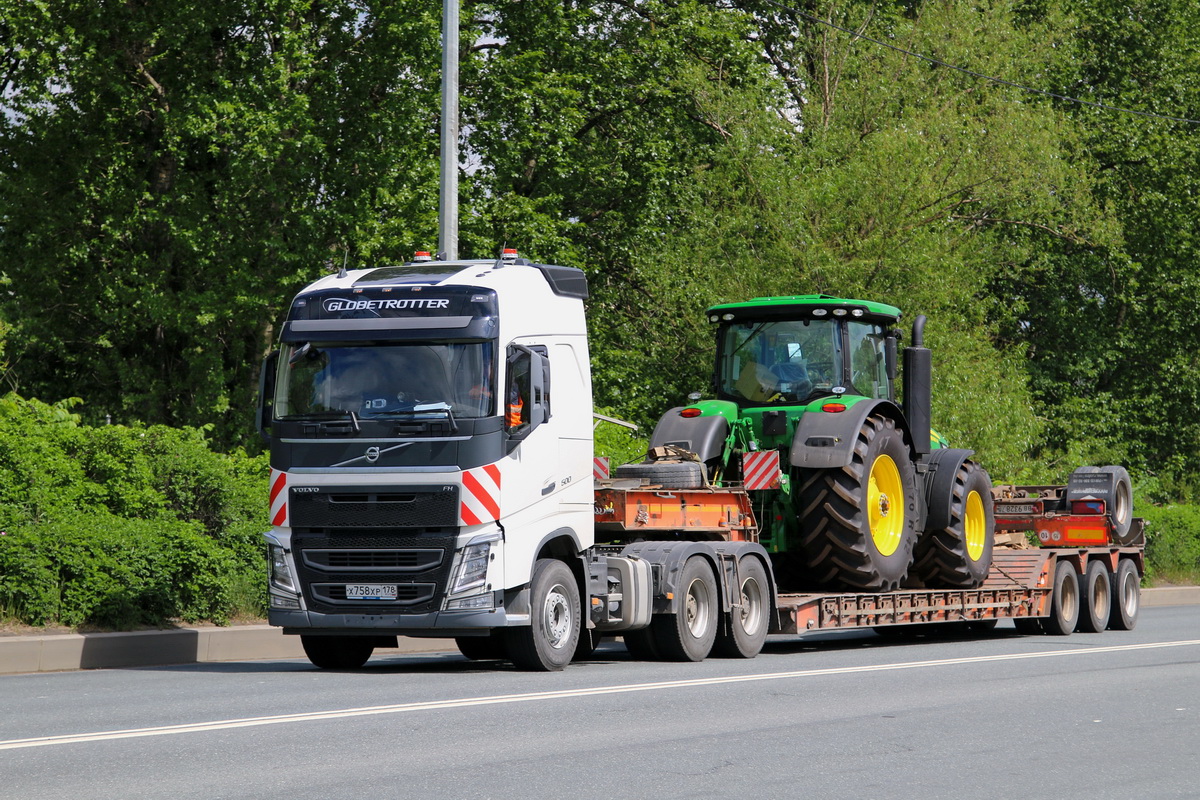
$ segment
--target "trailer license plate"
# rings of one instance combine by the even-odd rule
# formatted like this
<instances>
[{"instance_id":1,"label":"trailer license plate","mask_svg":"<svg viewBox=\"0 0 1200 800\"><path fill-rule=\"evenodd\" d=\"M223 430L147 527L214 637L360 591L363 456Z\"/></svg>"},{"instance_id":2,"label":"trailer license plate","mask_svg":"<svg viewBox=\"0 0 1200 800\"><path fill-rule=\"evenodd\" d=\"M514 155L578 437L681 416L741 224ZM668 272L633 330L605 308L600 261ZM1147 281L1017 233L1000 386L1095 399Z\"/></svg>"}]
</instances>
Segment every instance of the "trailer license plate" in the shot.
<instances>
[{"instance_id":1,"label":"trailer license plate","mask_svg":"<svg viewBox=\"0 0 1200 800\"><path fill-rule=\"evenodd\" d=\"M398 596L398 585L378 584L348 584L345 588L346 599L360 600L395 601Z\"/></svg>"},{"instance_id":2,"label":"trailer license plate","mask_svg":"<svg viewBox=\"0 0 1200 800\"><path fill-rule=\"evenodd\" d=\"M1035 513L1035 504L1002 504L997 506L996 511L1002 514L1030 514Z\"/></svg>"}]
</instances>

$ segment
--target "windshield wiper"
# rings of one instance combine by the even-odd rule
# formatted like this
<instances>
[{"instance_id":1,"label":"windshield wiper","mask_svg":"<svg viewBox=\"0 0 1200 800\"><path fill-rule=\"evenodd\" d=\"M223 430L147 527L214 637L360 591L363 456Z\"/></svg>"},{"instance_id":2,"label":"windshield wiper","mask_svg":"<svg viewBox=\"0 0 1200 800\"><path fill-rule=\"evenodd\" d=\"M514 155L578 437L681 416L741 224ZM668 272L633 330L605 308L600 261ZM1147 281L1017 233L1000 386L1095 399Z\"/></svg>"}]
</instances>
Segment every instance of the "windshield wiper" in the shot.
<instances>
[{"instance_id":1,"label":"windshield wiper","mask_svg":"<svg viewBox=\"0 0 1200 800\"><path fill-rule=\"evenodd\" d=\"M357 413L353 410L337 409L329 409L329 410L299 414L288 415L280 419L286 421L307 421L334 420L349 417L352 425L355 432L360 432L361 430Z\"/></svg>"},{"instance_id":2,"label":"windshield wiper","mask_svg":"<svg viewBox=\"0 0 1200 800\"><path fill-rule=\"evenodd\" d=\"M444 415L450 426L452 432L458 432L458 426L451 407L448 403L443 401L434 403L418 403L410 409L398 410L392 410L373 415L377 419L400 417L412 417L416 419L430 419L437 418L431 415Z\"/></svg>"}]
</instances>

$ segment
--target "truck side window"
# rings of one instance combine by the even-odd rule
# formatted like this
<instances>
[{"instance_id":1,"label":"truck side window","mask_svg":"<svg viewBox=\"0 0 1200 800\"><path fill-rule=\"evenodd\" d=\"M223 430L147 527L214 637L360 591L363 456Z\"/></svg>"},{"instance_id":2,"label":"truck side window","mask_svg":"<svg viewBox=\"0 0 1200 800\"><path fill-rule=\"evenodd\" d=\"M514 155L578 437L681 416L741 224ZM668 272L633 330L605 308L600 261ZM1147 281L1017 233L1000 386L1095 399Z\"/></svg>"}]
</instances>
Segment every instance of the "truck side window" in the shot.
<instances>
[{"instance_id":1,"label":"truck side window","mask_svg":"<svg viewBox=\"0 0 1200 800\"><path fill-rule=\"evenodd\" d=\"M509 348L508 359L508 378L503 409L506 428L510 434L522 435L550 417L550 371L547 346L534 345L529 347L514 346Z\"/></svg>"}]
</instances>

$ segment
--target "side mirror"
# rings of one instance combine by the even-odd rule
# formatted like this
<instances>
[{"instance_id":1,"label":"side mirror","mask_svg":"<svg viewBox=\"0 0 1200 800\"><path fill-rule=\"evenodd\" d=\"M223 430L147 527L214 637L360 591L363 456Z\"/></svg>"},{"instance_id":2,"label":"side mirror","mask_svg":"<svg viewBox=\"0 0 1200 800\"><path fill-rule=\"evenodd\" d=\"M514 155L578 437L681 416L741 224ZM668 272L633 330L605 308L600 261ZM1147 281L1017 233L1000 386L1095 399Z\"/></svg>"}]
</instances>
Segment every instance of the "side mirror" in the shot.
<instances>
[{"instance_id":1,"label":"side mirror","mask_svg":"<svg viewBox=\"0 0 1200 800\"><path fill-rule=\"evenodd\" d=\"M274 351L264 359L259 378L259 391L258 406L256 416L256 430L266 443L271 441L270 426L272 416L276 382L276 370L280 351Z\"/></svg>"}]
</instances>

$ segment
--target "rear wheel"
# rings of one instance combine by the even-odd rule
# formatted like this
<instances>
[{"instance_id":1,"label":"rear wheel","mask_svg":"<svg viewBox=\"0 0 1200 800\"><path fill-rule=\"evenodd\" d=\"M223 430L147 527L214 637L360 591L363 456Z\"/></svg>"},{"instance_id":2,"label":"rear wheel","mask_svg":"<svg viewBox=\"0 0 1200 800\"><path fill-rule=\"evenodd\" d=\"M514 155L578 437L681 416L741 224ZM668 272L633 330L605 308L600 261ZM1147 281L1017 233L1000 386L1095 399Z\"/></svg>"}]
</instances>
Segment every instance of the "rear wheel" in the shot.
<instances>
[{"instance_id":1,"label":"rear wheel","mask_svg":"<svg viewBox=\"0 0 1200 800\"><path fill-rule=\"evenodd\" d=\"M715 577L709 564L703 557L693 556L685 562L679 583L680 599L677 613L655 616L652 625L657 653L664 659L675 661L703 661L712 649L717 634L718 600Z\"/></svg>"},{"instance_id":2,"label":"rear wheel","mask_svg":"<svg viewBox=\"0 0 1200 800\"><path fill-rule=\"evenodd\" d=\"M1107 628L1112 605L1111 598L1111 581L1108 569L1104 563L1096 558L1088 562L1083 579L1083 585L1081 591L1081 608L1077 627L1080 631L1097 633L1102 632Z\"/></svg>"},{"instance_id":3,"label":"rear wheel","mask_svg":"<svg viewBox=\"0 0 1200 800\"><path fill-rule=\"evenodd\" d=\"M801 547L819 583L832 587L842 586L865 591L888 591L896 588L907 575L916 538L916 480L904 434L891 419L875 415L868 417L858 432L850 464L838 469L812 470L804 476L800 492Z\"/></svg>"},{"instance_id":4,"label":"rear wheel","mask_svg":"<svg viewBox=\"0 0 1200 800\"><path fill-rule=\"evenodd\" d=\"M770 607L769 595L770 589L766 571L761 561L749 555L738 562L738 579L740 591L734 599L736 604L730 611L726 624L716 637L715 652L719 655L729 657L753 658L761 651L768 632Z\"/></svg>"},{"instance_id":5,"label":"rear wheel","mask_svg":"<svg viewBox=\"0 0 1200 800\"><path fill-rule=\"evenodd\" d=\"M1041 621L1044 632L1055 635L1068 635L1074 631L1078 620L1080 609L1080 591L1076 570L1068 561L1061 561L1056 565L1051 600L1051 615Z\"/></svg>"},{"instance_id":6,"label":"rear wheel","mask_svg":"<svg viewBox=\"0 0 1200 800\"><path fill-rule=\"evenodd\" d=\"M927 587L976 588L985 581L992 561L994 520L990 478L983 468L971 461L965 461L959 467L955 476L946 516L950 523L944 528L926 531L916 547L913 570Z\"/></svg>"},{"instance_id":7,"label":"rear wheel","mask_svg":"<svg viewBox=\"0 0 1200 800\"><path fill-rule=\"evenodd\" d=\"M555 671L563 669L573 658L578 641L581 620L579 592L574 575L566 564L554 559L539 559L535 564L530 589L531 625L505 629L507 652L514 665L521 669L535 671Z\"/></svg>"},{"instance_id":8,"label":"rear wheel","mask_svg":"<svg viewBox=\"0 0 1200 800\"><path fill-rule=\"evenodd\" d=\"M323 669L357 669L365 664L373 652L374 646L370 639L364 637L301 635L301 644L308 659L316 666Z\"/></svg>"},{"instance_id":9,"label":"rear wheel","mask_svg":"<svg viewBox=\"0 0 1200 800\"><path fill-rule=\"evenodd\" d=\"M1135 563L1129 559L1121 559L1118 568L1112 577L1112 605L1109 623L1109 628L1117 630L1132 630L1136 625L1140 604L1140 577Z\"/></svg>"}]
</instances>

